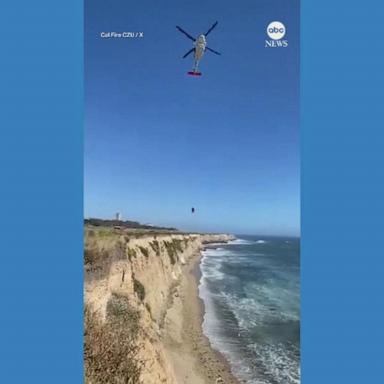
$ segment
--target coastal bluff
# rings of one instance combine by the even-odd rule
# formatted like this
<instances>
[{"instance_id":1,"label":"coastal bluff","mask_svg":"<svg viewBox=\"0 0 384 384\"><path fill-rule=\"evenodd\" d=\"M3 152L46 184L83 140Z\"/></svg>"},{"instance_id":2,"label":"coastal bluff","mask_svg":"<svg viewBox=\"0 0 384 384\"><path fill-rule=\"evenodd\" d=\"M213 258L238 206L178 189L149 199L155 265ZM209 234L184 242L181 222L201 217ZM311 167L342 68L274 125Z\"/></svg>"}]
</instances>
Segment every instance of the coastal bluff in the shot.
<instances>
[{"instance_id":1,"label":"coastal bluff","mask_svg":"<svg viewBox=\"0 0 384 384\"><path fill-rule=\"evenodd\" d=\"M205 234L153 231L127 231L122 229L85 226L84 241L84 297L85 319L85 384L96 384L103 381L102 376L107 367L110 375L123 375L132 368L131 383L160 384L158 383L179 384L174 368L169 360L164 344L165 329L170 326L167 317L167 313L178 294L178 286L183 278L183 267L199 255L204 247L212 243L225 243L234 239L234 236L226 234ZM119 363L115 355L131 356L134 360L133 367ZM104 340L100 329L108 325L108 331L103 331L108 339ZM116 349L125 339L128 340L121 350ZM111 364L105 361L110 358Z\"/></svg>"}]
</instances>

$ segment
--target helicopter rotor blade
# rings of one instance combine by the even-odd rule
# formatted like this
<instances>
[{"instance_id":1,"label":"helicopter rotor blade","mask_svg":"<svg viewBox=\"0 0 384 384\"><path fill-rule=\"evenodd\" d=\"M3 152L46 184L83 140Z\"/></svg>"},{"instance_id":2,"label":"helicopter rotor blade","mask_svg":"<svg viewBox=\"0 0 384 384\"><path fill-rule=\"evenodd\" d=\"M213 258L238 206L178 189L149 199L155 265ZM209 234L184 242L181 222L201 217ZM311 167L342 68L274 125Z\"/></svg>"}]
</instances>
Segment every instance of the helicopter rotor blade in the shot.
<instances>
[{"instance_id":1,"label":"helicopter rotor blade","mask_svg":"<svg viewBox=\"0 0 384 384\"><path fill-rule=\"evenodd\" d=\"M214 50L208 47L206 47L207 50L211 52L216 54L217 55L221 55L221 53Z\"/></svg>"},{"instance_id":2,"label":"helicopter rotor blade","mask_svg":"<svg viewBox=\"0 0 384 384\"><path fill-rule=\"evenodd\" d=\"M218 22L217 20L210 28L207 32L206 34L205 32L205 36L206 36L217 26Z\"/></svg>"},{"instance_id":3,"label":"helicopter rotor blade","mask_svg":"<svg viewBox=\"0 0 384 384\"><path fill-rule=\"evenodd\" d=\"M197 40L188 33L181 28L182 27L177 26L176 27L179 31L185 35L190 39L193 41Z\"/></svg>"},{"instance_id":4,"label":"helicopter rotor blade","mask_svg":"<svg viewBox=\"0 0 384 384\"><path fill-rule=\"evenodd\" d=\"M182 58L185 58L190 54L195 51L195 48L193 48L187 52Z\"/></svg>"}]
</instances>

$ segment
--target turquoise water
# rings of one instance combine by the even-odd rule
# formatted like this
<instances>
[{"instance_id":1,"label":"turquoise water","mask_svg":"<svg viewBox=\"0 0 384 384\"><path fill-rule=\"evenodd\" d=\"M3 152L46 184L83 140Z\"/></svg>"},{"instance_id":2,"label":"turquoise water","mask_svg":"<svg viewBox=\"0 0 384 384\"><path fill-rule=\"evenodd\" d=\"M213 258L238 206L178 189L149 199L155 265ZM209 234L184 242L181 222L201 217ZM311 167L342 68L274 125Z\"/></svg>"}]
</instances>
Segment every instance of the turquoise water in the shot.
<instances>
[{"instance_id":1,"label":"turquoise water","mask_svg":"<svg viewBox=\"0 0 384 384\"><path fill-rule=\"evenodd\" d=\"M238 239L228 244L214 246L204 251L200 267L202 276L200 282L199 293L205 304L205 312L203 328L213 347L221 352L230 363L233 373L239 378L250 384L291 384L300 382L300 241L296 238L249 236L238 236Z\"/></svg>"}]
</instances>

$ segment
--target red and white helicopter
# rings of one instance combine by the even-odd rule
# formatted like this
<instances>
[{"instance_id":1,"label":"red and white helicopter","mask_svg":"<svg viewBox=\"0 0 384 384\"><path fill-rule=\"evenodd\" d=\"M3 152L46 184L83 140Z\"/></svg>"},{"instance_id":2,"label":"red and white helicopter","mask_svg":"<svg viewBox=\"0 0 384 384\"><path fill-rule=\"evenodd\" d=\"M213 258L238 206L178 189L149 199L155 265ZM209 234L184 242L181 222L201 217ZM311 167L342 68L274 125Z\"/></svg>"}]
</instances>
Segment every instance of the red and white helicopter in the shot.
<instances>
[{"instance_id":1,"label":"red and white helicopter","mask_svg":"<svg viewBox=\"0 0 384 384\"><path fill-rule=\"evenodd\" d=\"M221 55L222 54L208 47L206 38L211 31L217 26L218 22L216 21L209 29L205 34L202 34L195 38L178 26L176 26L177 29L194 42L193 44L193 48L188 51L182 58L185 58L194 51L194 66L192 70L188 72L188 75L197 76L201 76L202 73L198 71L198 66L199 62L202 58L206 50L207 50L217 55Z\"/></svg>"}]
</instances>

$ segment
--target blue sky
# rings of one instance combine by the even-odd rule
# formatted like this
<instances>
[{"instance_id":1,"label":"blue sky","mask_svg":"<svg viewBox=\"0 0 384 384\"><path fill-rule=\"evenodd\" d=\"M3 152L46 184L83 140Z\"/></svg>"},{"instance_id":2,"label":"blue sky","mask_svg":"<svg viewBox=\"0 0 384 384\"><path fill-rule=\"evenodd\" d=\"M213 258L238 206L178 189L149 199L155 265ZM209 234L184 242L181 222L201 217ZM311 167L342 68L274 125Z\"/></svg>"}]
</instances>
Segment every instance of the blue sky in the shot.
<instances>
[{"instance_id":1,"label":"blue sky","mask_svg":"<svg viewBox=\"0 0 384 384\"><path fill-rule=\"evenodd\" d=\"M117 210L126 218L189 230L280 235L299 235L300 210L299 85L299 4L298 0L188 1L147 1L137 2L122 0L86 0L85 5L86 20L85 41L85 217L111 218ZM199 66L204 76L196 78L185 75L192 65L192 57L181 58L193 43L175 29L178 24L193 35L204 33L216 19L220 23L208 37L208 46L223 53L221 57L207 52ZM283 21L287 28L288 48L265 48L266 26L273 20ZM145 38L129 39L102 39L99 34L104 31L143 31ZM196 207L196 213L192 216L189 209Z\"/></svg>"}]
</instances>

